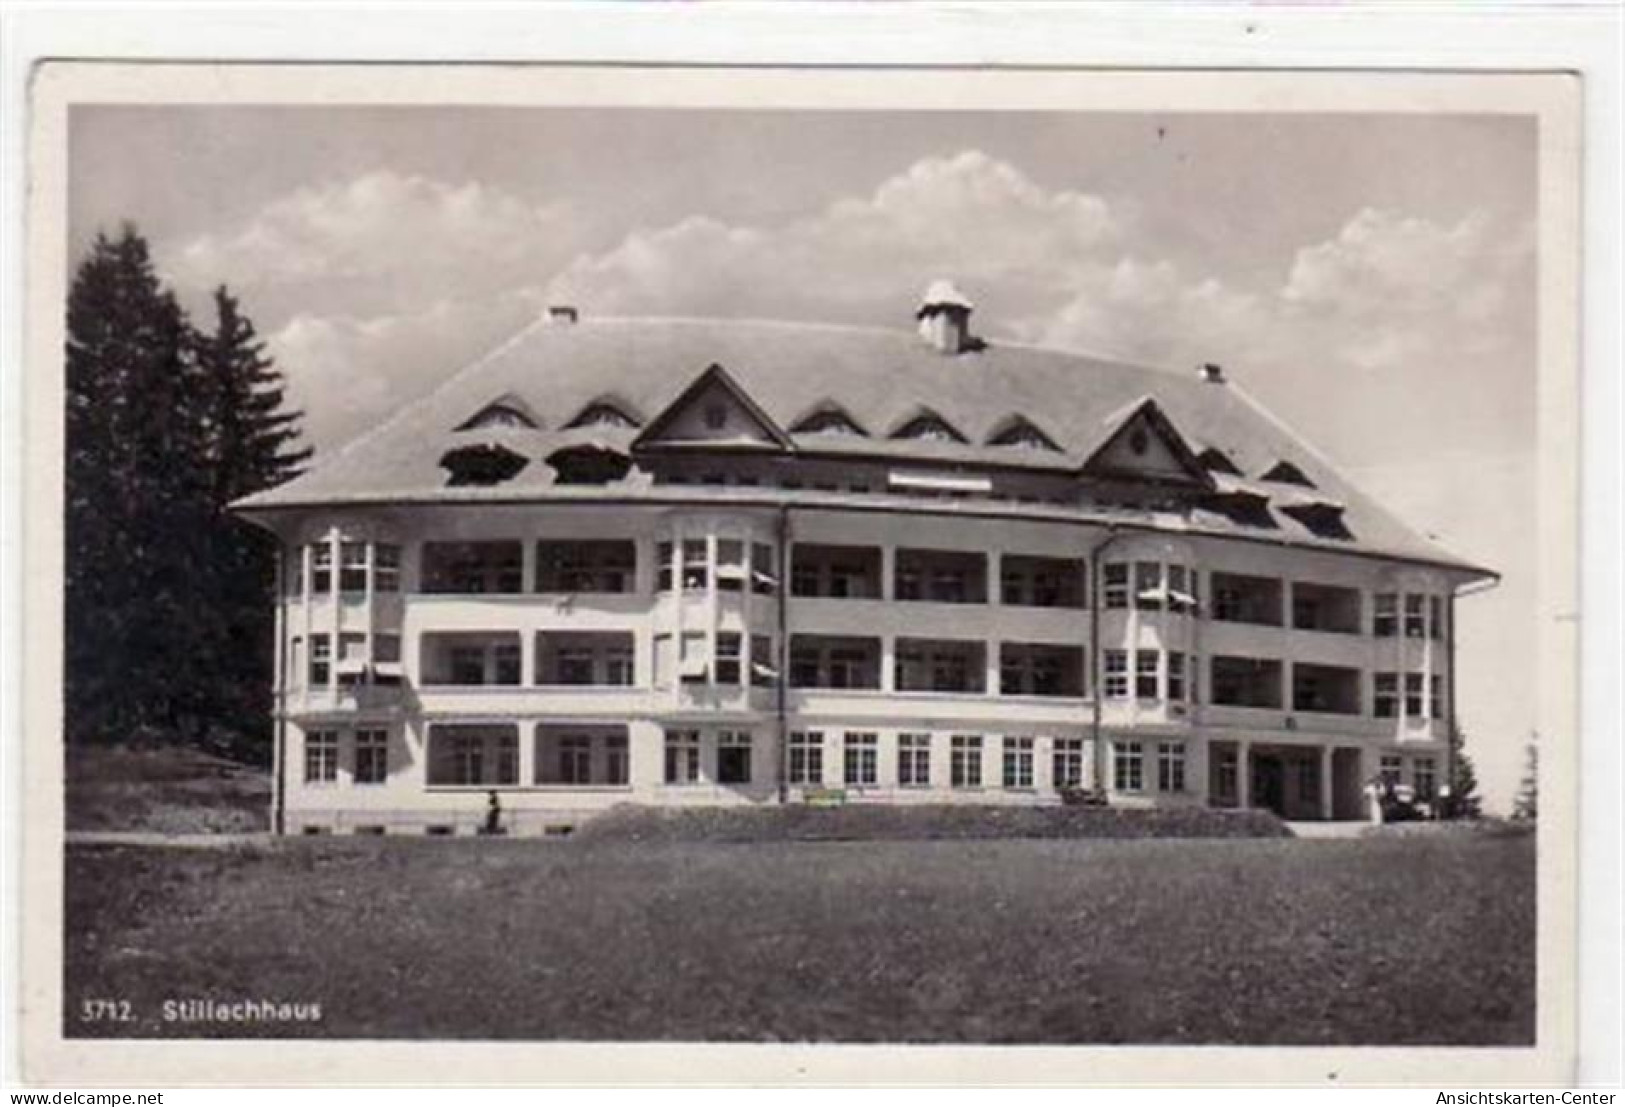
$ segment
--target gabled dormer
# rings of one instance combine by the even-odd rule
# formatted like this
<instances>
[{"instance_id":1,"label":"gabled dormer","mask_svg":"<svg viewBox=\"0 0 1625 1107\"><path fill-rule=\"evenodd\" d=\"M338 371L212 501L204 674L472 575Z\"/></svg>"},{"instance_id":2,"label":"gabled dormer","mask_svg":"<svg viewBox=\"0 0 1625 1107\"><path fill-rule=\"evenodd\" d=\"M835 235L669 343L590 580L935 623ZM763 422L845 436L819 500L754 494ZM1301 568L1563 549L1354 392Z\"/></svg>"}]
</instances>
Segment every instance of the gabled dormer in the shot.
<instances>
[{"instance_id":1,"label":"gabled dormer","mask_svg":"<svg viewBox=\"0 0 1625 1107\"><path fill-rule=\"evenodd\" d=\"M899 422L889 435L891 439L965 444L968 440L965 435L935 411L925 406L920 406L909 416Z\"/></svg>"},{"instance_id":2,"label":"gabled dormer","mask_svg":"<svg viewBox=\"0 0 1625 1107\"><path fill-rule=\"evenodd\" d=\"M1154 399L1146 398L1125 411L1108 419L1109 428L1105 442L1085 461L1083 475L1102 478L1212 488L1212 477Z\"/></svg>"},{"instance_id":3,"label":"gabled dormer","mask_svg":"<svg viewBox=\"0 0 1625 1107\"><path fill-rule=\"evenodd\" d=\"M1197 453L1197 460L1208 471L1212 473L1221 473L1232 476L1241 476L1242 472L1228 454L1216 447L1209 446Z\"/></svg>"},{"instance_id":4,"label":"gabled dormer","mask_svg":"<svg viewBox=\"0 0 1625 1107\"><path fill-rule=\"evenodd\" d=\"M1317 487L1311 479L1295 464L1286 460L1278 460L1275 465L1262 475L1262 480L1283 484L1289 484L1312 489Z\"/></svg>"},{"instance_id":5,"label":"gabled dormer","mask_svg":"<svg viewBox=\"0 0 1625 1107\"><path fill-rule=\"evenodd\" d=\"M542 423L522 400L510 393L487 404L454 429L461 431L495 429L538 429Z\"/></svg>"},{"instance_id":6,"label":"gabled dormer","mask_svg":"<svg viewBox=\"0 0 1625 1107\"><path fill-rule=\"evenodd\" d=\"M988 437L987 444L993 446L1060 452L1059 448L1051 437L1025 416L1013 413L1000 422Z\"/></svg>"},{"instance_id":7,"label":"gabled dormer","mask_svg":"<svg viewBox=\"0 0 1625 1107\"><path fill-rule=\"evenodd\" d=\"M869 437L869 432L840 405L827 400L816 405L791 425L791 433L796 434L856 437Z\"/></svg>"},{"instance_id":8,"label":"gabled dormer","mask_svg":"<svg viewBox=\"0 0 1625 1107\"><path fill-rule=\"evenodd\" d=\"M600 396L587 404L570 420L565 424L566 429L597 427L617 429L636 429L642 425L642 420L635 415L631 406L619 398L611 396Z\"/></svg>"},{"instance_id":9,"label":"gabled dormer","mask_svg":"<svg viewBox=\"0 0 1625 1107\"><path fill-rule=\"evenodd\" d=\"M720 365L713 364L699 376L639 434L632 444L633 450L700 448L754 451L780 451L794 449L790 438Z\"/></svg>"},{"instance_id":10,"label":"gabled dormer","mask_svg":"<svg viewBox=\"0 0 1625 1107\"><path fill-rule=\"evenodd\" d=\"M512 479L527 467L529 459L499 444L479 443L455 448L442 455L439 465L448 473L447 485L454 487L468 487L491 486L504 483Z\"/></svg>"}]
</instances>

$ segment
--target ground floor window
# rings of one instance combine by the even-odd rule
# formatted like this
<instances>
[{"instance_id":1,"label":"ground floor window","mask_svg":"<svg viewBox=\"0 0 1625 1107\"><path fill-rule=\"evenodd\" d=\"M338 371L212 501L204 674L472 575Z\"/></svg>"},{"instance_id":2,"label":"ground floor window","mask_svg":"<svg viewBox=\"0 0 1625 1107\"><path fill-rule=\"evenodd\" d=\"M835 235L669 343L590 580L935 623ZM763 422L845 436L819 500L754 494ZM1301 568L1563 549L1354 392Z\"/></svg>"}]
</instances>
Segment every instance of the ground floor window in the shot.
<instances>
[{"instance_id":1,"label":"ground floor window","mask_svg":"<svg viewBox=\"0 0 1625 1107\"><path fill-rule=\"evenodd\" d=\"M956 788L975 788L982 786L982 737L975 735L954 735L951 741L951 785Z\"/></svg>"},{"instance_id":2,"label":"ground floor window","mask_svg":"<svg viewBox=\"0 0 1625 1107\"><path fill-rule=\"evenodd\" d=\"M1054 743L1052 762L1052 776L1054 785L1057 789L1068 788L1079 788L1083 786L1084 744L1083 739L1056 739Z\"/></svg>"},{"instance_id":3,"label":"ground floor window","mask_svg":"<svg viewBox=\"0 0 1625 1107\"><path fill-rule=\"evenodd\" d=\"M1183 743L1164 743L1158 744L1158 791L1179 793L1186 791L1186 751Z\"/></svg>"},{"instance_id":4,"label":"ground floor window","mask_svg":"<svg viewBox=\"0 0 1625 1107\"><path fill-rule=\"evenodd\" d=\"M722 730L717 734L717 781L723 784L749 784L752 779L752 734L748 731Z\"/></svg>"},{"instance_id":5,"label":"ground floor window","mask_svg":"<svg viewBox=\"0 0 1625 1107\"><path fill-rule=\"evenodd\" d=\"M1137 793L1144 791L1144 756L1142 744L1138 742L1113 742L1113 771L1114 789L1119 792Z\"/></svg>"},{"instance_id":6,"label":"ground floor window","mask_svg":"<svg viewBox=\"0 0 1625 1107\"><path fill-rule=\"evenodd\" d=\"M1214 774L1215 798L1222 803L1233 804L1239 799L1238 789L1239 783L1239 754L1234 748L1226 748L1214 752L1215 766Z\"/></svg>"},{"instance_id":7,"label":"ground floor window","mask_svg":"<svg viewBox=\"0 0 1625 1107\"><path fill-rule=\"evenodd\" d=\"M512 786L518 783L517 757L518 735L516 726L462 725L447 725L431 727L428 778L429 785L450 786Z\"/></svg>"},{"instance_id":8,"label":"ground floor window","mask_svg":"<svg viewBox=\"0 0 1625 1107\"><path fill-rule=\"evenodd\" d=\"M677 730L665 732L665 783L669 785L685 785L698 783L701 779L700 754L700 733L696 730Z\"/></svg>"},{"instance_id":9,"label":"ground floor window","mask_svg":"<svg viewBox=\"0 0 1625 1107\"><path fill-rule=\"evenodd\" d=\"M1034 785L1034 769L1033 758L1034 740L1029 737L1004 737L1002 745L1002 784L1005 789L1031 789Z\"/></svg>"},{"instance_id":10,"label":"ground floor window","mask_svg":"<svg viewBox=\"0 0 1625 1107\"><path fill-rule=\"evenodd\" d=\"M629 779L629 757L628 740L623 734L607 738L605 742L605 783L612 785L626 785Z\"/></svg>"},{"instance_id":11,"label":"ground floor window","mask_svg":"<svg viewBox=\"0 0 1625 1107\"><path fill-rule=\"evenodd\" d=\"M1380 778L1383 784L1388 787L1396 787L1402 783L1403 773L1403 758L1398 755L1383 754L1380 760Z\"/></svg>"},{"instance_id":12,"label":"ground floor window","mask_svg":"<svg viewBox=\"0 0 1625 1107\"><path fill-rule=\"evenodd\" d=\"M1318 758L1312 759L1301 759L1296 762L1297 784L1299 801L1304 804L1317 805L1320 800L1320 766Z\"/></svg>"},{"instance_id":13,"label":"ground floor window","mask_svg":"<svg viewBox=\"0 0 1625 1107\"><path fill-rule=\"evenodd\" d=\"M817 731L791 732L788 752L789 758L787 778L791 785L820 785L823 779L823 733Z\"/></svg>"},{"instance_id":14,"label":"ground floor window","mask_svg":"<svg viewBox=\"0 0 1625 1107\"><path fill-rule=\"evenodd\" d=\"M868 732L847 732L844 737L844 783L849 786L875 786L878 782L878 735Z\"/></svg>"},{"instance_id":15,"label":"ground floor window","mask_svg":"<svg viewBox=\"0 0 1625 1107\"><path fill-rule=\"evenodd\" d=\"M354 746L354 781L358 784L382 784L388 780L388 731L384 729L361 729L356 732Z\"/></svg>"},{"instance_id":16,"label":"ground floor window","mask_svg":"<svg viewBox=\"0 0 1625 1107\"><path fill-rule=\"evenodd\" d=\"M1436 766L1435 759L1431 757L1415 757L1412 761L1412 774L1413 786L1418 800L1429 801L1434 797L1436 790Z\"/></svg>"},{"instance_id":17,"label":"ground floor window","mask_svg":"<svg viewBox=\"0 0 1625 1107\"><path fill-rule=\"evenodd\" d=\"M314 730L306 733L304 749L305 757L305 783L310 784L333 783L337 781L338 752L338 732L329 730Z\"/></svg>"},{"instance_id":18,"label":"ground floor window","mask_svg":"<svg viewBox=\"0 0 1625 1107\"><path fill-rule=\"evenodd\" d=\"M930 780L931 735L919 733L903 733L898 735L898 782L901 787L928 787Z\"/></svg>"},{"instance_id":19,"label":"ground floor window","mask_svg":"<svg viewBox=\"0 0 1625 1107\"><path fill-rule=\"evenodd\" d=\"M587 735L567 735L559 737L557 745L558 771L558 782L564 784L587 784L591 782L591 765L592 739Z\"/></svg>"}]
</instances>

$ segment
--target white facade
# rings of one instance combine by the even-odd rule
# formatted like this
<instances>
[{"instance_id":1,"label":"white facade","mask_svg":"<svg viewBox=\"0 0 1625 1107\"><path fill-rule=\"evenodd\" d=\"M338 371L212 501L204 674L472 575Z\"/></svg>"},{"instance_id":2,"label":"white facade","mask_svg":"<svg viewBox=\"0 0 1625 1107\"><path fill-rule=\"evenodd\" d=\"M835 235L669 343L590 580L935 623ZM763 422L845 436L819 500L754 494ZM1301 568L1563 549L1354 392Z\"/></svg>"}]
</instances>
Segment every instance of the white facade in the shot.
<instances>
[{"instance_id":1,"label":"white facade","mask_svg":"<svg viewBox=\"0 0 1625 1107\"><path fill-rule=\"evenodd\" d=\"M1448 611L1460 571L1230 538L1044 517L1018 508L970 514L951 505L886 498L841 506L750 488L649 503L579 502L307 508L279 514L275 527L284 545L278 684L280 826L287 831L471 833L487 822L493 794L508 833L559 831L620 802L667 805L802 802L1057 803L1063 786L1105 789L1113 803L1271 807L1290 817L1361 818L1363 784L1383 771L1426 792L1446 774L1449 697Z\"/></svg>"}]
</instances>

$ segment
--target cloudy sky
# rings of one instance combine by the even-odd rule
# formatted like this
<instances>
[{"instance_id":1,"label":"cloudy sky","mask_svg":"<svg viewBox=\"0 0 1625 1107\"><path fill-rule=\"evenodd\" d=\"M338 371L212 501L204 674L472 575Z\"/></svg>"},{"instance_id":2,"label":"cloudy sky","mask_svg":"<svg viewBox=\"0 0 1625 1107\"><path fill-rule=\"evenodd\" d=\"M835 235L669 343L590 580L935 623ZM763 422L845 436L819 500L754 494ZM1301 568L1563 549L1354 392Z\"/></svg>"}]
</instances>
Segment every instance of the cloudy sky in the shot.
<instances>
[{"instance_id":1,"label":"cloudy sky","mask_svg":"<svg viewBox=\"0 0 1625 1107\"><path fill-rule=\"evenodd\" d=\"M233 286L287 375L317 450L330 447L495 344L549 302L572 302L585 313L738 316L909 326L917 295L933 277L951 277L976 300L979 333L1118 356L1181 372L1213 360L1403 516L1460 553L1504 572L1501 588L1462 604L1461 712L1492 805L1511 797L1534 716L1532 555L1535 346L1535 128L1513 116L747 111L616 109L76 107L71 126L70 246L77 257L96 233L133 220L152 242L163 273L200 314L214 284Z\"/></svg>"}]
</instances>

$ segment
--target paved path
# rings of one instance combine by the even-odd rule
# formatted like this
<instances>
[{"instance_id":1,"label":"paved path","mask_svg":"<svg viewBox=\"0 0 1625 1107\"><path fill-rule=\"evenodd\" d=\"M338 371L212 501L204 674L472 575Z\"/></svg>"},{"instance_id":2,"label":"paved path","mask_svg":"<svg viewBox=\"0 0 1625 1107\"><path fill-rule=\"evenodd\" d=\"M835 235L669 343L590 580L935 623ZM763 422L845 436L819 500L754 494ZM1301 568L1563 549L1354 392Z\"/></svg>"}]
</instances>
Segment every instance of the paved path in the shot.
<instances>
[{"instance_id":1,"label":"paved path","mask_svg":"<svg viewBox=\"0 0 1625 1107\"><path fill-rule=\"evenodd\" d=\"M68 831L65 835L66 845L100 845L155 846L187 848L215 848L231 846L268 844L272 839L268 832L239 833L197 833L167 834L155 832L127 831Z\"/></svg>"},{"instance_id":2,"label":"paved path","mask_svg":"<svg viewBox=\"0 0 1625 1107\"><path fill-rule=\"evenodd\" d=\"M1357 838L1374 825L1364 820L1347 820L1345 821L1288 821L1286 824L1296 837L1303 838Z\"/></svg>"}]
</instances>

